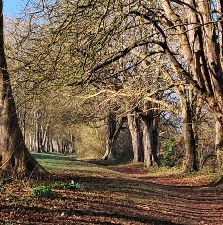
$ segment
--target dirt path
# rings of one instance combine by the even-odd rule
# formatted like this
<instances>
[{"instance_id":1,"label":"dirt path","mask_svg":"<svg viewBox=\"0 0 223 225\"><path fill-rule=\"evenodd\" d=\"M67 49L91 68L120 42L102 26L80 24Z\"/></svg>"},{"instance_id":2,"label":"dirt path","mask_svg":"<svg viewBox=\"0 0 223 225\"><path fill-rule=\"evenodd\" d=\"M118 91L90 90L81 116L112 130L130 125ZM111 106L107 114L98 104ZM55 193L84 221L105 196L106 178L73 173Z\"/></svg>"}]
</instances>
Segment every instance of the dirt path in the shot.
<instances>
[{"instance_id":1,"label":"dirt path","mask_svg":"<svg viewBox=\"0 0 223 225\"><path fill-rule=\"evenodd\" d=\"M140 165L128 165L126 166L109 166L109 169L125 174L130 177L134 179L141 180L151 186L155 185L154 186L154 191L153 195L148 197L153 199L152 202L155 204L150 204L152 199L145 198L145 204L148 211L160 212L159 217L165 214L166 218L171 221L175 221L177 223L188 224L205 224L209 225L214 224L223 224L223 190L209 186L209 180L205 179L201 176L201 177L194 179L191 183L191 178L185 177L186 178L166 177L151 177L146 173L144 168Z\"/></svg>"},{"instance_id":2,"label":"dirt path","mask_svg":"<svg viewBox=\"0 0 223 225\"><path fill-rule=\"evenodd\" d=\"M197 187L186 185L180 185L173 179L167 182L164 178L158 180L147 176L141 167L136 165L124 166L103 166L90 163L70 161L54 160L51 166L53 172L51 180L13 182L6 185L6 191L0 194L0 224L10 225L15 224L50 224L54 225L71 224L99 224L140 225L144 224L155 225L174 225L178 224L191 225L223 225L223 195L221 191L215 188L205 187ZM81 185L81 189L76 191L54 189L55 196L51 198L39 197L31 197L30 192L33 186L46 185L50 182L64 182L73 180ZM61 170L66 164L67 170ZM51 159L47 159L48 166Z\"/></svg>"}]
</instances>

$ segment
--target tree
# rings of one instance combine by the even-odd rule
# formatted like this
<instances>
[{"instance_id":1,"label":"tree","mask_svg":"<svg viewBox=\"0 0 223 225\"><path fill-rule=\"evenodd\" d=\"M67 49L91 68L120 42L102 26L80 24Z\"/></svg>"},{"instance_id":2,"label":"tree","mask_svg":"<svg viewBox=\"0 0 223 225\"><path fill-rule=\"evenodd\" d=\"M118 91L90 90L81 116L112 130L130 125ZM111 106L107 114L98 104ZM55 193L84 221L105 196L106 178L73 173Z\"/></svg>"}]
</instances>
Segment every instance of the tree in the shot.
<instances>
[{"instance_id":1,"label":"tree","mask_svg":"<svg viewBox=\"0 0 223 225\"><path fill-rule=\"evenodd\" d=\"M147 102L146 103L144 107L145 113L141 114L142 126L142 130L143 147L144 163L147 167L151 167L155 164L159 165L158 152L158 126L159 116L158 109L154 110L155 106L156 105L151 103Z\"/></svg>"},{"instance_id":2,"label":"tree","mask_svg":"<svg viewBox=\"0 0 223 225\"><path fill-rule=\"evenodd\" d=\"M129 129L131 135L133 154L133 161L138 162L142 162L143 160L143 148L141 128L140 123L140 119L135 110L135 109L130 113L128 113L127 117Z\"/></svg>"},{"instance_id":3,"label":"tree","mask_svg":"<svg viewBox=\"0 0 223 225\"><path fill-rule=\"evenodd\" d=\"M160 45L173 65L179 77L186 80L191 84L193 91L199 97L196 99L203 99L208 105L214 114L216 119L215 149L218 155L222 155L223 140L222 142L223 109L222 100L223 100L222 65L222 22L220 19L222 12L222 5L221 1L216 1L212 2L207 0L196 3L195 1L191 0L181 2L176 0L177 7L174 8L173 2L168 0L163 0L162 4L165 14L162 14L165 18L167 26L165 26L163 22L162 27L154 23L155 27L159 30L163 40L162 44ZM178 52L182 60L180 61L175 55L170 43L167 39L167 35L164 31L164 26L169 29L169 33L175 31L180 49ZM184 16L177 13L176 9L185 12ZM183 24L185 20L187 24Z\"/></svg>"},{"instance_id":4,"label":"tree","mask_svg":"<svg viewBox=\"0 0 223 225\"><path fill-rule=\"evenodd\" d=\"M10 82L10 78L9 74L7 70L7 66L4 47L3 18L3 1L1 0L0 3L0 145L1 171L8 173L22 173L24 174L36 172L40 172L41 167L37 162L31 155L25 145L23 136L21 130L19 126L15 103Z\"/></svg>"},{"instance_id":5,"label":"tree","mask_svg":"<svg viewBox=\"0 0 223 225\"><path fill-rule=\"evenodd\" d=\"M110 109L107 116L106 117L106 132L105 130L106 138L106 151L102 159L106 160L111 159L116 159L116 153L117 149L116 143L123 125L125 121L125 117L121 117L118 124L117 123L117 119L115 113Z\"/></svg>"}]
</instances>

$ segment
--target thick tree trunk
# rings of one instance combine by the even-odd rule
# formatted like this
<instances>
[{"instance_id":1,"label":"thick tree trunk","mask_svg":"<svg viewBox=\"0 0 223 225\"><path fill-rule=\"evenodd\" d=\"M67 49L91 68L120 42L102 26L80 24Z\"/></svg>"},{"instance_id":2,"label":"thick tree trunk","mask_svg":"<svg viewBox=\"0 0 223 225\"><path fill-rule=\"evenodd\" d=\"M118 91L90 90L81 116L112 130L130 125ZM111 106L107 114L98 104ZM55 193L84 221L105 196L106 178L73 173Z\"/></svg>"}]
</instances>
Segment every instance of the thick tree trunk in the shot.
<instances>
[{"instance_id":1,"label":"thick tree trunk","mask_svg":"<svg viewBox=\"0 0 223 225\"><path fill-rule=\"evenodd\" d=\"M153 154L151 139L151 132L148 125L147 124L143 122L142 125L143 134L143 138L142 143L143 141L144 158L144 164L146 167L150 167L152 166L154 161Z\"/></svg>"},{"instance_id":2,"label":"thick tree trunk","mask_svg":"<svg viewBox=\"0 0 223 225\"><path fill-rule=\"evenodd\" d=\"M102 159L106 160L111 159L115 159L115 141L114 143L113 139L116 129L116 117L114 113L115 112L110 111L107 116L106 121L106 151Z\"/></svg>"},{"instance_id":3,"label":"thick tree trunk","mask_svg":"<svg viewBox=\"0 0 223 225\"><path fill-rule=\"evenodd\" d=\"M117 140L119 136L121 130L126 119L127 118L123 117L119 120L118 126L116 123L114 128L116 128L115 133L113 129L113 133L114 132L111 136L109 136L110 141L106 143L109 144L111 145L109 147L107 144L106 151L105 155L101 158L105 160L110 159L116 159L116 146ZM108 136L107 135L106 140L108 140Z\"/></svg>"},{"instance_id":4,"label":"thick tree trunk","mask_svg":"<svg viewBox=\"0 0 223 225\"><path fill-rule=\"evenodd\" d=\"M196 145L195 138L194 136L192 122L193 124L191 108L189 104L186 100L182 105L182 115L183 131L183 135L185 147L185 159L184 166L186 171L196 171L198 170L196 152Z\"/></svg>"},{"instance_id":5,"label":"thick tree trunk","mask_svg":"<svg viewBox=\"0 0 223 225\"><path fill-rule=\"evenodd\" d=\"M158 134L157 130L158 126L158 118L154 117L154 113L151 111L146 114L148 115L143 115L142 118L143 139L144 161L144 165L147 167L150 167L154 165L155 164L159 165L158 156L157 157L158 139Z\"/></svg>"},{"instance_id":6,"label":"thick tree trunk","mask_svg":"<svg viewBox=\"0 0 223 225\"><path fill-rule=\"evenodd\" d=\"M4 49L3 30L3 17L2 10L3 4L2 0L0 0L0 153L2 161L1 164L1 168L2 172L13 173L21 173L26 174L32 172L39 172L40 168L41 168L36 161L30 154L25 145L24 139L18 121L15 104L11 88L9 75L7 71L7 67Z\"/></svg>"},{"instance_id":7,"label":"thick tree trunk","mask_svg":"<svg viewBox=\"0 0 223 225\"><path fill-rule=\"evenodd\" d=\"M127 116L129 129L130 131L132 141L133 153L133 161L138 162L144 161L143 160L143 153L142 142L142 138L140 126L140 121L138 117L134 114L128 114Z\"/></svg>"}]
</instances>

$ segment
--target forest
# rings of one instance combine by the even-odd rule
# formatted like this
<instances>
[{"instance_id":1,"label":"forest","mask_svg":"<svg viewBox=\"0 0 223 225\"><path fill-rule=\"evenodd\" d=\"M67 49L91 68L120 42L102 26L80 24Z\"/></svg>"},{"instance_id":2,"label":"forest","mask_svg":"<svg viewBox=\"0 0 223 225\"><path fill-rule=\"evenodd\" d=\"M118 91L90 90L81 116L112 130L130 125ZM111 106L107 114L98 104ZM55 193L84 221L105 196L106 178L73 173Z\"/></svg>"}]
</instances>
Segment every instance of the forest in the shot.
<instances>
[{"instance_id":1,"label":"forest","mask_svg":"<svg viewBox=\"0 0 223 225\"><path fill-rule=\"evenodd\" d=\"M168 224L196 225L203 224L223 224L223 28L223 2L219 0L26 0L19 14L15 16L5 16L3 0L0 0L0 224L129 224Z\"/></svg>"}]
</instances>

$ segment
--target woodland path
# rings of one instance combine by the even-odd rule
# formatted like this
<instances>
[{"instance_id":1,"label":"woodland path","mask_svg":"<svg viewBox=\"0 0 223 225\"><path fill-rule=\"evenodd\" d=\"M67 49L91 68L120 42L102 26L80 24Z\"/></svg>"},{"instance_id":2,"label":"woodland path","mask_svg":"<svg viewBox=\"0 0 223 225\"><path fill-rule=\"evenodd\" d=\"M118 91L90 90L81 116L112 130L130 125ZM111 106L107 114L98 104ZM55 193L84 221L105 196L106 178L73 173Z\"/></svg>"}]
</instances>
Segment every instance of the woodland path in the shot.
<instances>
[{"instance_id":1,"label":"woodland path","mask_svg":"<svg viewBox=\"0 0 223 225\"><path fill-rule=\"evenodd\" d=\"M124 224L131 225L152 224L150 225L179 224L192 225L205 224L209 225L213 224L223 224L223 193L220 189L206 186L204 181L196 180L192 184L185 178L166 177L160 178L151 177L145 174L144 168L139 165L99 165L92 162L84 162L76 161L68 157L57 156L46 154L42 156L37 156L38 160L52 173L50 179L45 179L40 181L26 180L21 182L15 181L5 184L6 191L0 194L0 224L61 224ZM77 191L67 190L53 190L56 194L54 198L36 197L30 196L30 191L33 186L44 185L54 182L63 182L69 180L73 180L81 185L81 189Z\"/></svg>"}]
</instances>

